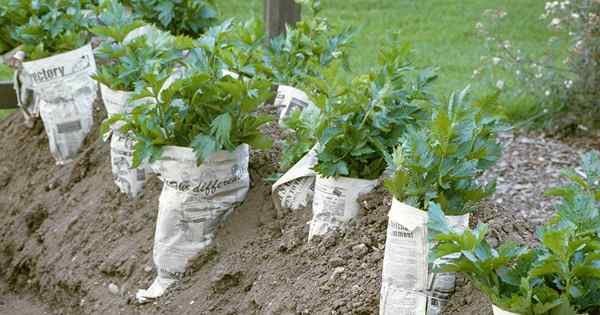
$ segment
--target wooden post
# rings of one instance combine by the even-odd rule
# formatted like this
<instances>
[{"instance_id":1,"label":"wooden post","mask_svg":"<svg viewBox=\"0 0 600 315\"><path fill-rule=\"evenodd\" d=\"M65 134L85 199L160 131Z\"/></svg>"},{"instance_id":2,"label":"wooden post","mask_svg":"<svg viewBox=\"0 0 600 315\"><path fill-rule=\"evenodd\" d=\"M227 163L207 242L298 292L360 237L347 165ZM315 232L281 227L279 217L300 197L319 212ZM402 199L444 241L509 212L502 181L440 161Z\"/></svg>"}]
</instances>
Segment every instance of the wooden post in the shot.
<instances>
[{"instance_id":1,"label":"wooden post","mask_svg":"<svg viewBox=\"0 0 600 315\"><path fill-rule=\"evenodd\" d=\"M293 25L300 20L301 14L301 7L293 0L264 0L264 16L265 24L268 36L272 38L284 32L286 25Z\"/></svg>"},{"instance_id":2,"label":"wooden post","mask_svg":"<svg viewBox=\"0 0 600 315\"><path fill-rule=\"evenodd\" d=\"M13 81L0 81L0 109L4 109L17 108L17 100L16 93L13 87Z\"/></svg>"}]
</instances>

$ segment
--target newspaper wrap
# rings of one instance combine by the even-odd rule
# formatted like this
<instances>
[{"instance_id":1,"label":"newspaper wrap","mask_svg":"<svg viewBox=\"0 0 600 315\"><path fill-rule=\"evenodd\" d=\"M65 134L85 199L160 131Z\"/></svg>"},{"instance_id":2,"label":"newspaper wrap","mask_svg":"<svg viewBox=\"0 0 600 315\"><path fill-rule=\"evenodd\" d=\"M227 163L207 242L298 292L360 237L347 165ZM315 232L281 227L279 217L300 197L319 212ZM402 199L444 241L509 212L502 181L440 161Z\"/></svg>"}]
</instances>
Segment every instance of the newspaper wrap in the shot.
<instances>
[{"instance_id":1,"label":"newspaper wrap","mask_svg":"<svg viewBox=\"0 0 600 315\"><path fill-rule=\"evenodd\" d=\"M161 160L152 164L153 171L157 173L164 184L159 200L159 209L156 227L153 254L154 262L158 271L157 277L149 289L137 291L137 300L143 302L161 296L170 284L177 280L185 270L188 261L212 243L217 225L232 211L235 206L246 198L250 183L248 170L249 152L249 145L241 145L233 152L221 151L213 154L199 166L196 165L196 157L191 148L177 147L165 147Z\"/></svg>"},{"instance_id":2,"label":"newspaper wrap","mask_svg":"<svg viewBox=\"0 0 600 315\"><path fill-rule=\"evenodd\" d=\"M519 315L519 314L506 311L500 308L495 305L492 305L493 314L496 315Z\"/></svg>"},{"instance_id":3,"label":"newspaper wrap","mask_svg":"<svg viewBox=\"0 0 600 315\"><path fill-rule=\"evenodd\" d=\"M26 126L33 127L34 121L35 118L39 117L39 98L35 94L31 87L32 87L31 78L27 75L21 70L14 71L13 82L13 86L17 98L17 102L18 106L22 113L24 117Z\"/></svg>"},{"instance_id":4,"label":"newspaper wrap","mask_svg":"<svg viewBox=\"0 0 600 315\"><path fill-rule=\"evenodd\" d=\"M428 219L427 212L412 207L402 203L394 198L389 215L387 234L383 265L380 310L380 315L425 315L427 303L428 265L427 223Z\"/></svg>"},{"instance_id":5,"label":"newspaper wrap","mask_svg":"<svg viewBox=\"0 0 600 315\"><path fill-rule=\"evenodd\" d=\"M39 101L39 110L49 141L50 149L58 164L63 164L74 158L93 124L93 103L97 95L97 83L89 76L96 72L96 65L91 47L89 44L78 49L46 58L23 63L23 70L26 76L31 77L31 87Z\"/></svg>"},{"instance_id":6,"label":"newspaper wrap","mask_svg":"<svg viewBox=\"0 0 600 315\"><path fill-rule=\"evenodd\" d=\"M277 208L282 208L296 210L307 207L312 200L316 173L311 169L318 162L314 146L306 155L291 168L278 180L272 185L272 195L273 201Z\"/></svg>"},{"instance_id":7,"label":"newspaper wrap","mask_svg":"<svg viewBox=\"0 0 600 315\"><path fill-rule=\"evenodd\" d=\"M290 86L284 85L279 85L278 88L276 97L274 102L274 106L278 109L279 115L279 124L281 125L284 119L288 117L294 110L302 110L305 108L310 106L315 107L315 106L310 100L307 94L300 90Z\"/></svg>"},{"instance_id":8,"label":"newspaper wrap","mask_svg":"<svg viewBox=\"0 0 600 315\"><path fill-rule=\"evenodd\" d=\"M144 25L130 31L124 38L123 41L124 44L127 44L139 37L143 36L147 36L153 34L158 31L159 31L157 28L152 25Z\"/></svg>"},{"instance_id":9,"label":"newspaper wrap","mask_svg":"<svg viewBox=\"0 0 600 315\"><path fill-rule=\"evenodd\" d=\"M452 272L433 273L429 272L429 293L427 309L427 315L437 315L441 314L444 307L448 301L455 288L456 274ZM469 214L458 216L445 216L449 224L458 231L464 232L468 228L470 216ZM442 257L435 261L433 265L439 265L452 258L456 258L460 255L454 254ZM435 244L429 243L430 248Z\"/></svg>"},{"instance_id":10,"label":"newspaper wrap","mask_svg":"<svg viewBox=\"0 0 600 315\"><path fill-rule=\"evenodd\" d=\"M355 217L359 214L360 206L357 200L360 194L368 193L374 189L377 184L377 180L368 180L344 177L332 178L325 178L317 174L315 185L315 190L313 200L313 217L310 223L309 236L309 240L315 235L322 235Z\"/></svg>"},{"instance_id":11,"label":"newspaper wrap","mask_svg":"<svg viewBox=\"0 0 600 315\"><path fill-rule=\"evenodd\" d=\"M408 314L413 315L440 314L450 294L454 291L455 273L441 273L435 274L429 273L428 256L431 245L428 241L428 213L400 202L394 198L390 209L384 258L383 267L380 309L380 315L389 315L393 314L402 315ZM455 228L463 230L468 227L469 213L461 216L447 216L449 224ZM446 256L434 262L438 264L451 256Z\"/></svg>"},{"instance_id":12,"label":"newspaper wrap","mask_svg":"<svg viewBox=\"0 0 600 315\"><path fill-rule=\"evenodd\" d=\"M136 142L128 135L124 134L118 130L118 124L115 124L109 134L113 134L110 141L111 151L111 165L114 182L119 188L121 192L126 194L132 198L137 197L140 192L142 192L146 181L147 171L147 165L144 164L137 168L132 168L133 162L133 153ZM103 84L100 84L102 99L109 117L119 113L130 113L136 104L129 104L128 100L133 94L133 92L117 91L111 89Z\"/></svg>"}]
</instances>

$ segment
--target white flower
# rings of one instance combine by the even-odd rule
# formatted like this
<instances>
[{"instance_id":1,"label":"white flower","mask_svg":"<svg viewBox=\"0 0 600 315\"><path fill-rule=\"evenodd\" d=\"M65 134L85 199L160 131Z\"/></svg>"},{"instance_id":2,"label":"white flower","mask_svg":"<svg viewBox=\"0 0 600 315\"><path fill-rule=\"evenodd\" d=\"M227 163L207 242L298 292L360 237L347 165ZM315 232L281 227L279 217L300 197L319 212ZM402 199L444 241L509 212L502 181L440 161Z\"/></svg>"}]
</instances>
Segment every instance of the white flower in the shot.
<instances>
[{"instance_id":1,"label":"white flower","mask_svg":"<svg viewBox=\"0 0 600 315\"><path fill-rule=\"evenodd\" d=\"M552 26L556 26L560 25L561 21L559 18L553 18L550 24Z\"/></svg>"},{"instance_id":2,"label":"white flower","mask_svg":"<svg viewBox=\"0 0 600 315\"><path fill-rule=\"evenodd\" d=\"M564 84L567 89L570 89L572 87L573 83L573 81L571 80L567 80L563 82L565 83Z\"/></svg>"},{"instance_id":3,"label":"white flower","mask_svg":"<svg viewBox=\"0 0 600 315\"><path fill-rule=\"evenodd\" d=\"M516 70L515 72L517 76L520 76L521 75L521 71L520 70Z\"/></svg>"},{"instance_id":4,"label":"white flower","mask_svg":"<svg viewBox=\"0 0 600 315\"><path fill-rule=\"evenodd\" d=\"M580 15L579 17L579 14L575 13L573 13L572 12L571 17L575 19L579 19Z\"/></svg>"},{"instance_id":5,"label":"white flower","mask_svg":"<svg viewBox=\"0 0 600 315\"><path fill-rule=\"evenodd\" d=\"M509 49L511 48L511 43L509 42L511 41L505 40L502 45L503 45L504 48Z\"/></svg>"},{"instance_id":6,"label":"white flower","mask_svg":"<svg viewBox=\"0 0 600 315\"><path fill-rule=\"evenodd\" d=\"M539 79L542 78L543 74L540 72L539 72L535 74L535 78Z\"/></svg>"},{"instance_id":7,"label":"white flower","mask_svg":"<svg viewBox=\"0 0 600 315\"><path fill-rule=\"evenodd\" d=\"M549 91L551 90L546 90L545 93L546 96L549 96L551 92Z\"/></svg>"},{"instance_id":8,"label":"white flower","mask_svg":"<svg viewBox=\"0 0 600 315\"><path fill-rule=\"evenodd\" d=\"M477 69L473 71L473 76L472 74L473 78L474 78L479 75L480 71Z\"/></svg>"},{"instance_id":9,"label":"white flower","mask_svg":"<svg viewBox=\"0 0 600 315\"><path fill-rule=\"evenodd\" d=\"M477 30L478 29L483 29L484 26L483 25L481 22L477 22L475 26Z\"/></svg>"},{"instance_id":10,"label":"white flower","mask_svg":"<svg viewBox=\"0 0 600 315\"><path fill-rule=\"evenodd\" d=\"M498 80L496 84L496 87L501 90L502 89L503 89L505 84L503 80Z\"/></svg>"},{"instance_id":11,"label":"white flower","mask_svg":"<svg viewBox=\"0 0 600 315\"><path fill-rule=\"evenodd\" d=\"M501 59L502 58L497 57L493 57L492 60L494 65L498 65L500 63Z\"/></svg>"}]
</instances>

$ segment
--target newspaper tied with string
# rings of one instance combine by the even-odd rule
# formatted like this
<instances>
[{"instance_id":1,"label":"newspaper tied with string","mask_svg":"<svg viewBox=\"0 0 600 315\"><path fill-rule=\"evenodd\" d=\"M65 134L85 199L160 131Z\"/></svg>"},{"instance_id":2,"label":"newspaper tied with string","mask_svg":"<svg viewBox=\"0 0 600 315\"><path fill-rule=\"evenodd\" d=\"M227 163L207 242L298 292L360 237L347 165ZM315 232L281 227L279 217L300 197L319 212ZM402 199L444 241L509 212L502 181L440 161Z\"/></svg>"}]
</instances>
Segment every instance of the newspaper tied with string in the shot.
<instances>
[{"instance_id":1,"label":"newspaper tied with string","mask_svg":"<svg viewBox=\"0 0 600 315\"><path fill-rule=\"evenodd\" d=\"M163 188L159 200L159 209L154 241L153 257L157 272L157 277L148 289L138 291L136 295L138 302L143 303L159 297L175 282L179 279L185 270L189 260L199 254L213 242L217 226L226 216L232 212L235 206L245 200L250 184L248 169L249 155L249 145L239 145L234 152L220 151L211 155L198 166L195 154L191 148L169 146L164 148L162 158L151 165L154 171L163 182Z\"/></svg>"},{"instance_id":2,"label":"newspaper tied with string","mask_svg":"<svg viewBox=\"0 0 600 315\"><path fill-rule=\"evenodd\" d=\"M431 245L428 240L428 213L403 203L394 198L389 214L383 266L380 305L380 315L425 315L440 314L451 293L454 289L455 277L454 273L441 273L437 274L429 273L428 255ZM468 226L469 214L461 216L446 216L452 225L464 229Z\"/></svg>"},{"instance_id":3,"label":"newspaper tied with string","mask_svg":"<svg viewBox=\"0 0 600 315\"><path fill-rule=\"evenodd\" d=\"M97 95L97 83L90 76L96 72L96 65L91 46L89 44L80 48L46 58L23 63L23 80L26 88L33 90L35 95L34 107L23 99L20 91L18 92L23 112L33 114L39 110L48 137L50 150L58 164L64 164L72 160L78 152L93 123L93 104Z\"/></svg>"}]
</instances>

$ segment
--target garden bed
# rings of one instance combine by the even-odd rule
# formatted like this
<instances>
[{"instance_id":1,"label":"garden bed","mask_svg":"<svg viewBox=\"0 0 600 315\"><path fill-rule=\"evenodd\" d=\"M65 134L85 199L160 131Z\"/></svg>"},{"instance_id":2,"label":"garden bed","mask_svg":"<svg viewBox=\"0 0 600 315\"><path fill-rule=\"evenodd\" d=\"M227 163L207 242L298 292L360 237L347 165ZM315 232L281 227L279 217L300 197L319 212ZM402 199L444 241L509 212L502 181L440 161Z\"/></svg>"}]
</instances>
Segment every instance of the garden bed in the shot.
<instances>
[{"instance_id":1,"label":"garden bed","mask_svg":"<svg viewBox=\"0 0 600 315\"><path fill-rule=\"evenodd\" d=\"M152 246L161 182L152 178L140 199L130 202L113 183L110 165L109 146L98 137L98 122L105 116L101 104L95 104L96 123L76 160L65 166L56 166L48 148L48 140L40 121L31 129L24 128L20 114L14 113L0 123L0 238L0 278L13 297L22 296L25 305L33 296L59 314L377 314L385 233L391 196L382 189L361 198L362 215L338 235L328 234L310 244L306 244L311 209L280 213L271 203L270 184L262 180L276 171L277 149L252 153L250 164L252 184L247 200L239 206L219 229L215 245L195 260L183 281L157 302L141 306L135 306L133 297L137 288L146 288L153 279ZM531 242L533 228L552 213L550 198L543 195L543 191L559 182L560 169L576 166L580 153L600 146L600 137L553 139L536 134L514 136L506 134L501 137L505 147L504 156L491 172L498 178L497 192L490 200L482 204L476 221L485 222L491 226L491 237ZM472 286L461 279L449 307L449 314L491 314L491 306ZM31 304L31 313L46 311L35 304Z\"/></svg>"}]
</instances>

